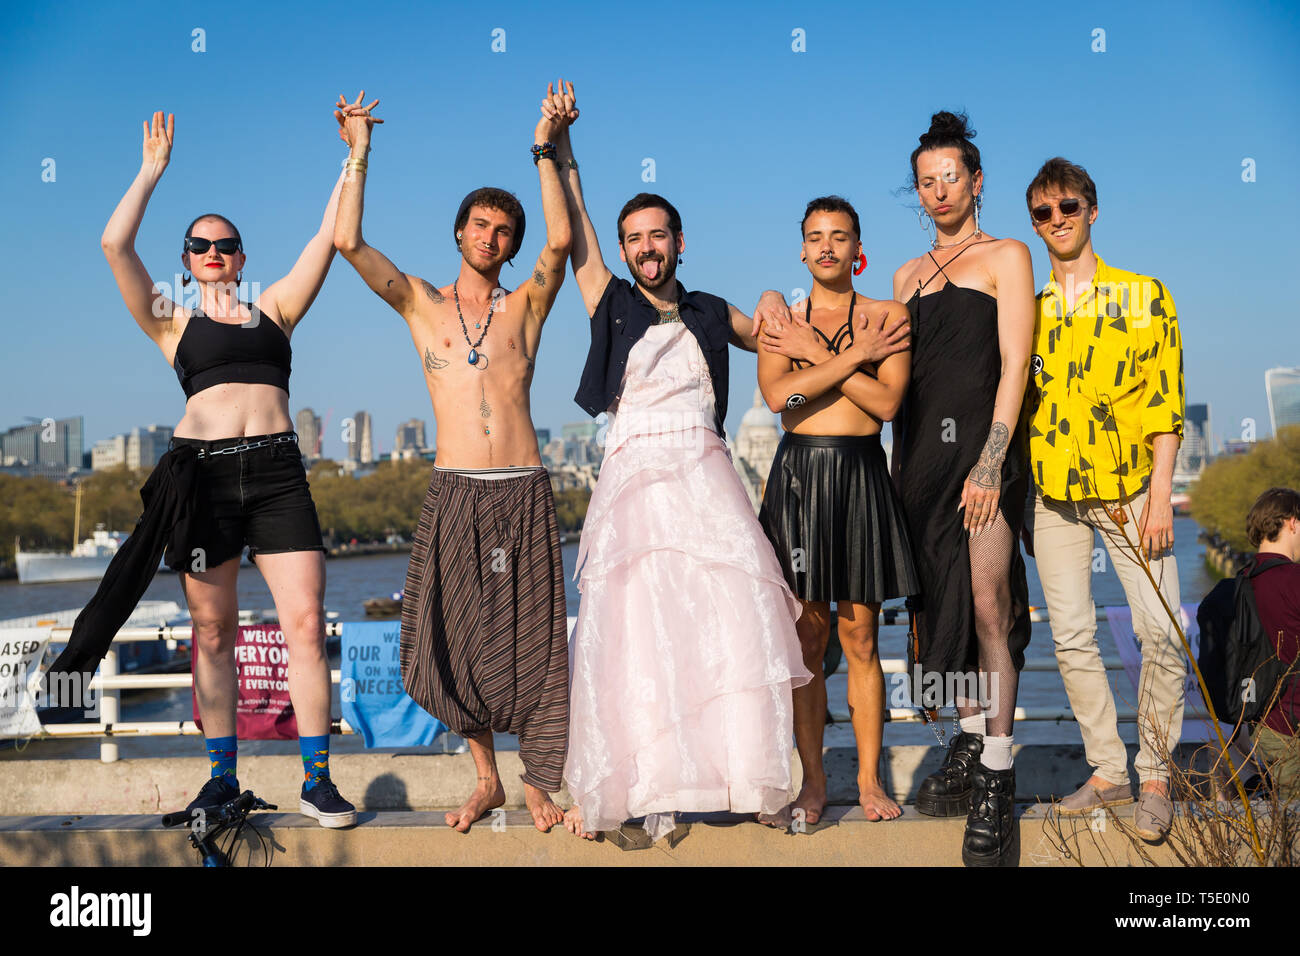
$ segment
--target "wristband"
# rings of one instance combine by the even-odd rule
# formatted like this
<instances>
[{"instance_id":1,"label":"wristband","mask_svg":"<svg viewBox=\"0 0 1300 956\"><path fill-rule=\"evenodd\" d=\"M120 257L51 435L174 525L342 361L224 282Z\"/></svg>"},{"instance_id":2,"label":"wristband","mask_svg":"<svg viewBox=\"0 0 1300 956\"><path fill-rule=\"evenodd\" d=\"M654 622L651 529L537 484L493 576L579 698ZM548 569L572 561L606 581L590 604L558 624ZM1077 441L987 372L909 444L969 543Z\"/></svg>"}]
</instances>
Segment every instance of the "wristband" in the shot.
<instances>
[{"instance_id":1,"label":"wristband","mask_svg":"<svg viewBox=\"0 0 1300 956\"><path fill-rule=\"evenodd\" d=\"M541 158L546 158L554 161L556 158L556 145L546 140L543 144L531 146L534 163L537 164Z\"/></svg>"}]
</instances>

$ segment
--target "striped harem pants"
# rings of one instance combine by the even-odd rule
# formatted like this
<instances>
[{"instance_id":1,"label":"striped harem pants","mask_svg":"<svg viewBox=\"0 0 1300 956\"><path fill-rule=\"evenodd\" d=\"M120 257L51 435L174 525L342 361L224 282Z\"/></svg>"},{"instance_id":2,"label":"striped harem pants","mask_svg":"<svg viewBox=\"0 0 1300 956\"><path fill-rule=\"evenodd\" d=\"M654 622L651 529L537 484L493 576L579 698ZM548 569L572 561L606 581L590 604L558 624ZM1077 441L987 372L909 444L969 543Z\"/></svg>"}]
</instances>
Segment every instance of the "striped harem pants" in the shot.
<instances>
[{"instance_id":1,"label":"striped harem pants","mask_svg":"<svg viewBox=\"0 0 1300 956\"><path fill-rule=\"evenodd\" d=\"M421 706L456 733L467 737L489 731L518 734L524 782L551 793L560 790L568 736L568 647L564 577L555 507L548 473L539 467L511 477L488 479L435 468L424 502L408 566L401 622L400 660L405 690Z\"/></svg>"}]
</instances>

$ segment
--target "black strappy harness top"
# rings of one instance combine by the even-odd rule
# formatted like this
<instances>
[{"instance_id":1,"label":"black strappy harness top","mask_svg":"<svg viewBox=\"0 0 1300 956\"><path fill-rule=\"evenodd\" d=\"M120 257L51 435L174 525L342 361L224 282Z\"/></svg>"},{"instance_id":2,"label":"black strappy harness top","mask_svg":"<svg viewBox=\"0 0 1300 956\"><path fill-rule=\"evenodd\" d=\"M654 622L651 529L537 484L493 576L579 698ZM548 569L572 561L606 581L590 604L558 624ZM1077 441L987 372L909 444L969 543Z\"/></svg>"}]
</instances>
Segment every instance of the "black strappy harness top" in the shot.
<instances>
[{"instance_id":1,"label":"black strappy harness top","mask_svg":"<svg viewBox=\"0 0 1300 956\"><path fill-rule=\"evenodd\" d=\"M845 341L852 343L854 339L853 328L853 319L856 302L856 290L851 297L847 321L838 329L833 337L829 337L814 325L811 320L811 295L807 296L805 319L807 323L825 343L828 349L838 355ZM793 364L798 368L802 368L812 364L804 360L795 360Z\"/></svg>"},{"instance_id":2,"label":"black strappy harness top","mask_svg":"<svg viewBox=\"0 0 1300 956\"><path fill-rule=\"evenodd\" d=\"M252 317L247 323L230 323L213 320L200 310L195 310L178 343L173 366L187 399L206 388L225 383L267 384L282 388L288 394L291 369L291 350L288 338L282 329L251 302L248 306Z\"/></svg>"}]
</instances>

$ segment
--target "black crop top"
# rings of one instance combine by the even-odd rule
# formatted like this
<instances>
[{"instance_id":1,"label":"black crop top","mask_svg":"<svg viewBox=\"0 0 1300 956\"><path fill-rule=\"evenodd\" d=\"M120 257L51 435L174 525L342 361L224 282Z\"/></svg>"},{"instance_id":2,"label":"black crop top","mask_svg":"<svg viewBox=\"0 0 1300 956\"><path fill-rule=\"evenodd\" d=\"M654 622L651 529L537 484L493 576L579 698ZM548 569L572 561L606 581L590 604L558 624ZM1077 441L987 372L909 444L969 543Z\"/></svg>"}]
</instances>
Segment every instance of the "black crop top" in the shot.
<instances>
[{"instance_id":1,"label":"black crop top","mask_svg":"<svg viewBox=\"0 0 1300 956\"><path fill-rule=\"evenodd\" d=\"M287 394L291 367L291 350L288 338L280 327L254 305L248 304L252 319L245 323L216 322L200 310L194 312L178 343L173 366L187 399L210 386L226 383L268 384L284 389Z\"/></svg>"}]
</instances>

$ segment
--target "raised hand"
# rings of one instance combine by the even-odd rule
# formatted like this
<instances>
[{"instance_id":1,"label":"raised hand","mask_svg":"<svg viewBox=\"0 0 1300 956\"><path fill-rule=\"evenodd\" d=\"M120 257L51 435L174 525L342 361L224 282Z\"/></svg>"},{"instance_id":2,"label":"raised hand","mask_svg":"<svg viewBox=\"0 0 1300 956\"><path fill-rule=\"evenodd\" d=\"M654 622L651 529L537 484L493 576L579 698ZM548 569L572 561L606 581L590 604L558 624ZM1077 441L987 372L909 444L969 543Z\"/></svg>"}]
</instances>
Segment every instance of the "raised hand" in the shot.
<instances>
[{"instance_id":1,"label":"raised hand","mask_svg":"<svg viewBox=\"0 0 1300 956\"><path fill-rule=\"evenodd\" d=\"M559 79L554 83L548 83L547 93L542 103L542 113L544 117L549 118L556 124L553 130L553 135L561 135L577 120L579 113L577 108L573 84Z\"/></svg>"},{"instance_id":2,"label":"raised hand","mask_svg":"<svg viewBox=\"0 0 1300 956\"><path fill-rule=\"evenodd\" d=\"M167 114L165 124L162 111L158 111L153 114L152 124L143 120L143 164L148 165L164 165L168 164L173 143L174 123L174 114Z\"/></svg>"},{"instance_id":3,"label":"raised hand","mask_svg":"<svg viewBox=\"0 0 1300 956\"><path fill-rule=\"evenodd\" d=\"M367 106L363 105L364 89L359 94L355 102L349 103L341 93L333 114L340 125L339 134L341 139L350 147L359 142L368 142L374 124L381 124L385 121L374 117L369 113L379 102L378 98Z\"/></svg>"}]
</instances>

